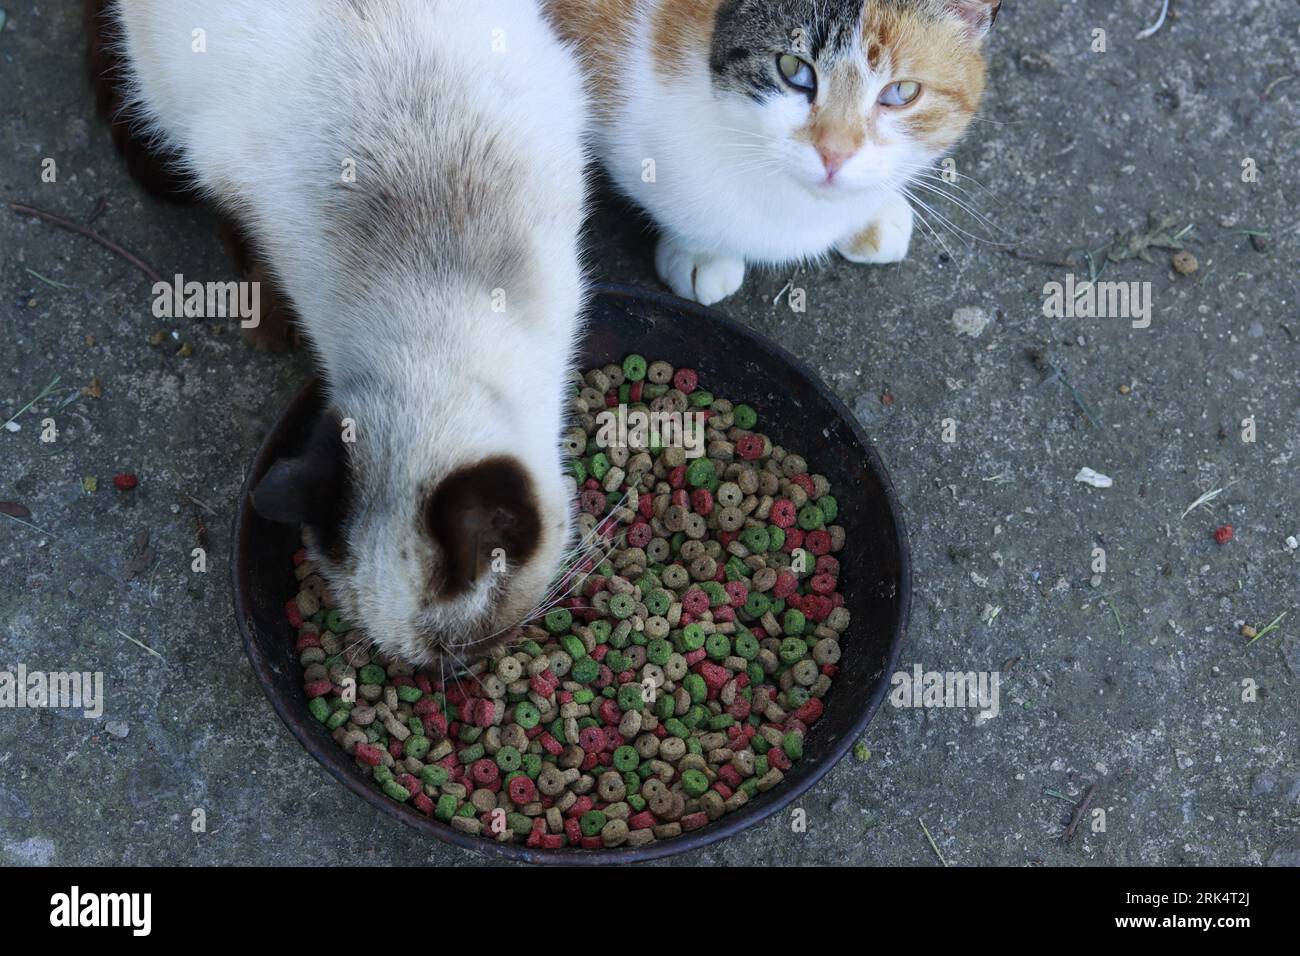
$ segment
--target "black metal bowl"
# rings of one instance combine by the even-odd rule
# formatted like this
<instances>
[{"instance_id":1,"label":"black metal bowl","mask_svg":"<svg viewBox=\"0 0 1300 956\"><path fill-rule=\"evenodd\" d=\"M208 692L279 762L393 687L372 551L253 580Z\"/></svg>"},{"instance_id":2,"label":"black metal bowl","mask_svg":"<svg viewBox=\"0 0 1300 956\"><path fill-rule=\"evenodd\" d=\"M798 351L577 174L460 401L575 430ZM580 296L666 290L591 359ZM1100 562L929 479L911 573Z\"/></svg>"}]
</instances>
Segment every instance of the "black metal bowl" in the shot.
<instances>
[{"instance_id":1,"label":"black metal bowl","mask_svg":"<svg viewBox=\"0 0 1300 956\"><path fill-rule=\"evenodd\" d=\"M880 705L898 661L907 626L911 594L909 548L898 503L882 463L848 408L809 370L774 343L708 309L668 295L628 287L602 286L593 300L582 350L582 367L606 364L632 352L698 370L702 384L718 395L748 402L759 411L762 431L808 458L811 469L830 478L848 537L839 581L852 617L838 673L826 698L825 715L810 728L803 755L778 786L699 830L637 848L544 850L463 834L385 796L309 713L294 646L296 636L282 610L297 589L289 556L298 548L298 528L266 521L252 510L249 493L273 461L301 445L320 406L317 383L308 384L274 425L247 473L235 522L232 570L236 616L252 668L276 711L298 740L340 783L387 814L431 836L475 852L534 863L595 865L644 861L694 849L732 835L788 805L820 779L860 737Z\"/></svg>"}]
</instances>

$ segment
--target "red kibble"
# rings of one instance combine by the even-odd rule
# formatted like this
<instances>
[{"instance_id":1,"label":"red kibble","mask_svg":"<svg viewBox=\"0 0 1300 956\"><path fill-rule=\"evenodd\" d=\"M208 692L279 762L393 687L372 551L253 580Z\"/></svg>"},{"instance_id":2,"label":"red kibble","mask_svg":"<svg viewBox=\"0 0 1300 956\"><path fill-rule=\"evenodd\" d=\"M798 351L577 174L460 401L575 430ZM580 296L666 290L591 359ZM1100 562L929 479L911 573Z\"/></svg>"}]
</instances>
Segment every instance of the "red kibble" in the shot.
<instances>
[{"instance_id":1,"label":"red kibble","mask_svg":"<svg viewBox=\"0 0 1300 956\"><path fill-rule=\"evenodd\" d=\"M822 595L831 594L836 588L836 578L829 574L815 574L810 581L810 588L815 594Z\"/></svg>"},{"instance_id":2,"label":"red kibble","mask_svg":"<svg viewBox=\"0 0 1300 956\"><path fill-rule=\"evenodd\" d=\"M301 627L303 623L303 619L295 599L291 599L284 604L287 619L289 624L296 629Z\"/></svg>"},{"instance_id":3,"label":"red kibble","mask_svg":"<svg viewBox=\"0 0 1300 956\"><path fill-rule=\"evenodd\" d=\"M686 653L684 657L688 665L693 665L703 660L707 657L707 650L702 647L693 651Z\"/></svg>"},{"instance_id":4,"label":"red kibble","mask_svg":"<svg viewBox=\"0 0 1300 956\"><path fill-rule=\"evenodd\" d=\"M693 369L687 368L680 368L676 370L673 379L673 384L675 388L685 394L689 394L695 390L698 386L698 375Z\"/></svg>"},{"instance_id":5,"label":"red kibble","mask_svg":"<svg viewBox=\"0 0 1300 956\"><path fill-rule=\"evenodd\" d=\"M814 572L819 575L825 574L836 578L840 572L840 564L837 558L831 555L827 554L818 557L815 563Z\"/></svg>"},{"instance_id":6,"label":"red kibble","mask_svg":"<svg viewBox=\"0 0 1300 956\"><path fill-rule=\"evenodd\" d=\"M721 766L717 772L717 776L726 784L733 789L740 786L743 780L739 772L735 767L728 763Z\"/></svg>"},{"instance_id":7,"label":"red kibble","mask_svg":"<svg viewBox=\"0 0 1300 956\"><path fill-rule=\"evenodd\" d=\"M801 529L795 528L786 529L786 538L781 550L788 554L803 546L805 534Z\"/></svg>"},{"instance_id":8,"label":"red kibble","mask_svg":"<svg viewBox=\"0 0 1300 956\"><path fill-rule=\"evenodd\" d=\"M671 469L668 474L668 482L671 488L675 489L679 489L684 487L686 480L686 467L682 465Z\"/></svg>"},{"instance_id":9,"label":"red kibble","mask_svg":"<svg viewBox=\"0 0 1300 956\"><path fill-rule=\"evenodd\" d=\"M710 692L709 696L711 697L726 684L731 677L731 672L719 665L706 661L701 662L697 670L700 675L704 680Z\"/></svg>"},{"instance_id":10,"label":"red kibble","mask_svg":"<svg viewBox=\"0 0 1300 956\"><path fill-rule=\"evenodd\" d=\"M792 765L789 758L781 747L773 746L767 753L768 760L770 766L783 771L789 770Z\"/></svg>"},{"instance_id":11,"label":"red kibble","mask_svg":"<svg viewBox=\"0 0 1300 956\"><path fill-rule=\"evenodd\" d=\"M679 488L672 491L670 495L670 503L682 508L690 508L690 493L684 488Z\"/></svg>"},{"instance_id":12,"label":"red kibble","mask_svg":"<svg viewBox=\"0 0 1300 956\"><path fill-rule=\"evenodd\" d=\"M734 792L732 788L720 780L713 783L712 788L725 800L730 798Z\"/></svg>"},{"instance_id":13,"label":"red kibble","mask_svg":"<svg viewBox=\"0 0 1300 956\"><path fill-rule=\"evenodd\" d=\"M508 796L515 805L523 805L533 802L536 798L537 791L534 782L526 776L513 777L507 787Z\"/></svg>"},{"instance_id":14,"label":"red kibble","mask_svg":"<svg viewBox=\"0 0 1300 956\"><path fill-rule=\"evenodd\" d=\"M414 807L425 816L432 816L434 809L434 804L430 797L422 792L415 794L412 801Z\"/></svg>"},{"instance_id":15,"label":"red kibble","mask_svg":"<svg viewBox=\"0 0 1300 956\"><path fill-rule=\"evenodd\" d=\"M694 813L685 815L681 818L680 823L683 831L690 831L701 828L708 823L708 817L706 811L701 811Z\"/></svg>"},{"instance_id":16,"label":"red kibble","mask_svg":"<svg viewBox=\"0 0 1300 956\"><path fill-rule=\"evenodd\" d=\"M1234 538L1235 532L1232 524L1225 524L1214 530L1214 539L1218 544L1223 545L1229 542Z\"/></svg>"},{"instance_id":17,"label":"red kibble","mask_svg":"<svg viewBox=\"0 0 1300 956\"><path fill-rule=\"evenodd\" d=\"M605 494L600 490L590 489L583 492L580 497L580 507L584 512L595 515L603 515L606 505L606 499Z\"/></svg>"},{"instance_id":18,"label":"red kibble","mask_svg":"<svg viewBox=\"0 0 1300 956\"><path fill-rule=\"evenodd\" d=\"M715 623L724 623L736 620L736 613L735 608L729 605L723 605L713 609L713 616Z\"/></svg>"},{"instance_id":19,"label":"red kibble","mask_svg":"<svg viewBox=\"0 0 1300 956\"><path fill-rule=\"evenodd\" d=\"M797 592L798 580L794 574L787 570L783 570L778 573L776 581L772 589L772 595L778 599L787 599Z\"/></svg>"},{"instance_id":20,"label":"red kibble","mask_svg":"<svg viewBox=\"0 0 1300 956\"><path fill-rule=\"evenodd\" d=\"M683 610L690 614L698 616L709 609L709 599L707 594L698 587L692 587L685 592L681 599Z\"/></svg>"},{"instance_id":21,"label":"red kibble","mask_svg":"<svg viewBox=\"0 0 1300 956\"><path fill-rule=\"evenodd\" d=\"M691 493L691 504L694 511L702 516L706 516L710 514L714 507L714 498L711 492L705 488L699 488Z\"/></svg>"},{"instance_id":22,"label":"red kibble","mask_svg":"<svg viewBox=\"0 0 1300 956\"><path fill-rule=\"evenodd\" d=\"M382 751L376 746L366 743L357 743L355 750L355 757L364 764L373 767L379 765L382 761Z\"/></svg>"},{"instance_id":23,"label":"red kibble","mask_svg":"<svg viewBox=\"0 0 1300 956\"><path fill-rule=\"evenodd\" d=\"M644 383L643 379L631 383L629 391L629 400L633 403L641 402Z\"/></svg>"},{"instance_id":24,"label":"red kibble","mask_svg":"<svg viewBox=\"0 0 1300 956\"><path fill-rule=\"evenodd\" d=\"M758 435L742 435L736 441L736 451L743 460L754 460L762 456L764 445L763 441Z\"/></svg>"},{"instance_id":25,"label":"red kibble","mask_svg":"<svg viewBox=\"0 0 1300 956\"><path fill-rule=\"evenodd\" d=\"M564 747L553 735L548 732L544 732L539 739L543 749L553 756L558 756L563 753Z\"/></svg>"},{"instance_id":26,"label":"red kibble","mask_svg":"<svg viewBox=\"0 0 1300 956\"><path fill-rule=\"evenodd\" d=\"M821 717L824 710L824 706L820 698L814 697L810 697L806 703L795 711L793 716L798 720L806 724L811 724Z\"/></svg>"},{"instance_id":27,"label":"red kibble","mask_svg":"<svg viewBox=\"0 0 1300 956\"><path fill-rule=\"evenodd\" d=\"M330 693L333 689L333 684L327 677L322 679L310 682L305 685L305 692L308 699L322 697Z\"/></svg>"},{"instance_id":28,"label":"red kibble","mask_svg":"<svg viewBox=\"0 0 1300 956\"><path fill-rule=\"evenodd\" d=\"M292 558L294 566L296 567L302 564L307 558L307 553L305 548L301 548L295 552Z\"/></svg>"},{"instance_id":29,"label":"red kibble","mask_svg":"<svg viewBox=\"0 0 1300 956\"><path fill-rule=\"evenodd\" d=\"M304 632L298 636L295 646L296 651L300 652L310 647L320 647L321 643L318 635L311 632Z\"/></svg>"},{"instance_id":30,"label":"red kibble","mask_svg":"<svg viewBox=\"0 0 1300 956\"><path fill-rule=\"evenodd\" d=\"M404 773L395 778L396 782L405 788L413 796L421 792L421 785L419 780L409 773Z\"/></svg>"},{"instance_id":31,"label":"red kibble","mask_svg":"<svg viewBox=\"0 0 1300 956\"><path fill-rule=\"evenodd\" d=\"M642 520L633 524L629 529L626 536L627 543L632 547L643 548L650 543L653 537L651 526Z\"/></svg>"},{"instance_id":32,"label":"red kibble","mask_svg":"<svg viewBox=\"0 0 1300 956\"><path fill-rule=\"evenodd\" d=\"M627 822L631 829L646 829L656 825L657 821L651 811L646 810L628 817Z\"/></svg>"},{"instance_id":33,"label":"red kibble","mask_svg":"<svg viewBox=\"0 0 1300 956\"><path fill-rule=\"evenodd\" d=\"M783 498L775 501L769 511L769 521L778 527L788 529L795 523L797 516L797 511L792 501Z\"/></svg>"},{"instance_id":34,"label":"red kibble","mask_svg":"<svg viewBox=\"0 0 1300 956\"><path fill-rule=\"evenodd\" d=\"M638 513L642 518L647 520L653 516L653 496L648 494L643 494L638 497L637 508Z\"/></svg>"},{"instance_id":35,"label":"red kibble","mask_svg":"<svg viewBox=\"0 0 1300 956\"><path fill-rule=\"evenodd\" d=\"M114 486L119 490L124 491L130 491L135 489L138 485L138 477L134 474L127 473L114 476L113 481Z\"/></svg>"},{"instance_id":36,"label":"red kibble","mask_svg":"<svg viewBox=\"0 0 1300 956\"><path fill-rule=\"evenodd\" d=\"M813 554L819 556L829 553L831 549L831 537L828 531L822 530L808 532L804 539L804 547Z\"/></svg>"},{"instance_id":37,"label":"red kibble","mask_svg":"<svg viewBox=\"0 0 1300 956\"><path fill-rule=\"evenodd\" d=\"M586 795L582 795L577 798L566 813L565 816L576 819L579 818L594 807L594 802L590 796Z\"/></svg>"},{"instance_id":38,"label":"red kibble","mask_svg":"<svg viewBox=\"0 0 1300 956\"><path fill-rule=\"evenodd\" d=\"M485 757L474 762L471 766L470 773L474 781L481 786L488 787L499 781L499 768L493 759Z\"/></svg>"}]
</instances>

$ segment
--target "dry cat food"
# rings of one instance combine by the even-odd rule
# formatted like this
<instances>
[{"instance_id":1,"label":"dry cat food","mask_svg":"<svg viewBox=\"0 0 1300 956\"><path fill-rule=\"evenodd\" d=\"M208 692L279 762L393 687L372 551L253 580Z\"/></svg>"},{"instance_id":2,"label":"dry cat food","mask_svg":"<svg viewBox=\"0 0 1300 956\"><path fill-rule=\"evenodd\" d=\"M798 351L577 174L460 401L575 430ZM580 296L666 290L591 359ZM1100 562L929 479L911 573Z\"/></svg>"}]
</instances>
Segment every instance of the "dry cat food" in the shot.
<instances>
[{"instance_id":1,"label":"dry cat food","mask_svg":"<svg viewBox=\"0 0 1300 956\"><path fill-rule=\"evenodd\" d=\"M374 658L338 609L302 550L294 558L301 591L285 607L295 629L310 710L391 798L467 833L544 848L637 846L700 828L778 784L803 751L805 731L821 717L849 617L837 584L844 533L828 480L759 431L755 410L700 389L695 371L635 356L574 378L574 427L566 433L584 547L564 586L574 588L562 602L448 685L403 663Z\"/></svg>"}]
</instances>

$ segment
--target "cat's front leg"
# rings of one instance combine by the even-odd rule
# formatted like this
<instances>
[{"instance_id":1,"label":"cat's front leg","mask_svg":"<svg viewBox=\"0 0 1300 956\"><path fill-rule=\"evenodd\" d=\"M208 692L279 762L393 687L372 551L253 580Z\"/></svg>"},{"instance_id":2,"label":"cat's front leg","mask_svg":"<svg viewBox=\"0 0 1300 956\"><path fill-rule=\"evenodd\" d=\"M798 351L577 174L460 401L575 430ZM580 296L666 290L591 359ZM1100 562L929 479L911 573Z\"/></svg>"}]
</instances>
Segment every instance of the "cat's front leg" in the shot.
<instances>
[{"instance_id":1,"label":"cat's front leg","mask_svg":"<svg viewBox=\"0 0 1300 956\"><path fill-rule=\"evenodd\" d=\"M836 244L836 250L845 258L856 263L879 264L897 262L906 257L913 229L913 211L906 199L896 194L888 200L870 225Z\"/></svg>"},{"instance_id":2,"label":"cat's front leg","mask_svg":"<svg viewBox=\"0 0 1300 956\"><path fill-rule=\"evenodd\" d=\"M745 270L744 258L699 250L673 236L666 234L661 237L656 252L656 268L661 279L677 295L708 306L736 292L741 286Z\"/></svg>"}]
</instances>

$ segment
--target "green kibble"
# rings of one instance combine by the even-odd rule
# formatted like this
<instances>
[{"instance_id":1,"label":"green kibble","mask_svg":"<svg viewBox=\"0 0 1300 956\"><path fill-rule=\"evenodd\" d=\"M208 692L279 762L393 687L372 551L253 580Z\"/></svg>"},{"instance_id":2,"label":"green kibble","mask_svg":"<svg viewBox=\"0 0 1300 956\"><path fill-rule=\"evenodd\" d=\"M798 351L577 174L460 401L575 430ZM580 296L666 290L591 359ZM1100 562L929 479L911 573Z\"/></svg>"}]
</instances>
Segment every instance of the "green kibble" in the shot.
<instances>
[{"instance_id":1,"label":"green kibble","mask_svg":"<svg viewBox=\"0 0 1300 956\"><path fill-rule=\"evenodd\" d=\"M687 674L682 680L681 685L687 692L693 702L697 704L703 701L707 698L707 685L702 676L693 672Z\"/></svg>"},{"instance_id":2,"label":"green kibble","mask_svg":"<svg viewBox=\"0 0 1300 956\"><path fill-rule=\"evenodd\" d=\"M542 768L543 763L540 754L524 753L521 758L522 769L527 776L531 779L536 780Z\"/></svg>"},{"instance_id":3,"label":"green kibble","mask_svg":"<svg viewBox=\"0 0 1300 956\"><path fill-rule=\"evenodd\" d=\"M665 639L657 639L650 642L647 646L647 659L650 663L661 666L667 663L671 656L672 652L671 645Z\"/></svg>"},{"instance_id":4,"label":"green kibble","mask_svg":"<svg viewBox=\"0 0 1300 956\"><path fill-rule=\"evenodd\" d=\"M509 745L502 745L494 756L497 766L504 772L516 771L521 765L523 759L518 749Z\"/></svg>"},{"instance_id":5,"label":"green kibble","mask_svg":"<svg viewBox=\"0 0 1300 956\"><path fill-rule=\"evenodd\" d=\"M622 711L640 711L644 709L645 701L640 684L634 682L621 685L618 689L616 701Z\"/></svg>"},{"instance_id":6,"label":"green kibble","mask_svg":"<svg viewBox=\"0 0 1300 956\"><path fill-rule=\"evenodd\" d=\"M707 776L701 771L694 769L688 769L682 773L681 780L683 789L692 797L699 797L709 789L709 781Z\"/></svg>"},{"instance_id":7,"label":"green kibble","mask_svg":"<svg viewBox=\"0 0 1300 956\"><path fill-rule=\"evenodd\" d=\"M692 405L698 408L706 408L712 405L715 399L714 395L705 389L697 389L689 395L689 400Z\"/></svg>"},{"instance_id":8,"label":"green kibble","mask_svg":"<svg viewBox=\"0 0 1300 956\"><path fill-rule=\"evenodd\" d=\"M588 469L592 478L602 481L611 466L606 455L602 452L598 452L592 456L588 464Z\"/></svg>"},{"instance_id":9,"label":"green kibble","mask_svg":"<svg viewBox=\"0 0 1300 956\"><path fill-rule=\"evenodd\" d=\"M374 664L369 664L362 667L358 672L358 678L361 684L381 684L386 681L387 675L384 669L378 665Z\"/></svg>"},{"instance_id":10,"label":"green kibble","mask_svg":"<svg viewBox=\"0 0 1300 956\"><path fill-rule=\"evenodd\" d=\"M547 631L554 635L562 634L569 630L572 625L572 614L568 609L558 608L547 613L544 618L544 625Z\"/></svg>"},{"instance_id":11,"label":"green kibble","mask_svg":"<svg viewBox=\"0 0 1300 956\"><path fill-rule=\"evenodd\" d=\"M458 752L457 757L460 763L467 766L484 756L485 752L484 746L480 743L475 743Z\"/></svg>"},{"instance_id":12,"label":"green kibble","mask_svg":"<svg viewBox=\"0 0 1300 956\"><path fill-rule=\"evenodd\" d=\"M632 595L628 593L620 593L614 595L609 602L609 613L619 620L623 620L631 616L635 612L636 603Z\"/></svg>"},{"instance_id":13,"label":"green kibble","mask_svg":"<svg viewBox=\"0 0 1300 956\"><path fill-rule=\"evenodd\" d=\"M834 521L838 515L838 503L836 498L828 494L817 500L817 504L821 511L824 521L828 523Z\"/></svg>"},{"instance_id":14,"label":"green kibble","mask_svg":"<svg viewBox=\"0 0 1300 956\"><path fill-rule=\"evenodd\" d=\"M607 817L604 812L597 810L591 810L582 814L579 820L580 829L584 836L593 836L598 835L607 822Z\"/></svg>"},{"instance_id":15,"label":"green kibble","mask_svg":"<svg viewBox=\"0 0 1300 956\"><path fill-rule=\"evenodd\" d=\"M682 629L679 639L679 646L684 654L698 649L704 645L706 639L706 635L702 627L698 624L693 622Z\"/></svg>"},{"instance_id":16,"label":"green kibble","mask_svg":"<svg viewBox=\"0 0 1300 956\"><path fill-rule=\"evenodd\" d=\"M758 417L756 411L751 407L744 403L733 406L733 423L736 427L747 430L753 429L757 423Z\"/></svg>"},{"instance_id":17,"label":"green kibble","mask_svg":"<svg viewBox=\"0 0 1300 956\"><path fill-rule=\"evenodd\" d=\"M786 539L786 534L784 529L776 526L772 526L768 528L769 534L769 550L773 552L780 551L784 546Z\"/></svg>"},{"instance_id":18,"label":"green kibble","mask_svg":"<svg viewBox=\"0 0 1300 956\"><path fill-rule=\"evenodd\" d=\"M514 722L526 730L537 726L540 720L540 713L537 707L529 701L518 702L514 710Z\"/></svg>"},{"instance_id":19,"label":"green kibble","mask_svg":"<svg viewBox=\"0 0 1300 956\"><path fill-rule=\"evenodd\" d=\"M589 683L599 678L599 663L588 655L574 662L569 675L570 679L578 683ZM574 700L577 701L576 693ZM518 712L516 710L516 720Z\"/></svg>"},{"instance_id":20,"label":"green kibble","mask_svg":"<svg viewBox=\"0 0 1300 956\"><path fill-rule=\"evenodd\" d=\"M700 487L709 484L715 477L715 468L712 460L703 457L695 459L687 468L686 475L687 483L694 487Z\"/></svg>"},{"instance_id":21,"label":"green kibble","mask_svg":"<svg viewBox=\"0 0 1300 956\"><path fill-rule=\"evenodd\" d=\"M679 738L687 738L690 734L690 729L679 719L674 716L665 720L664 725L666 732L671 736ZM665 695L664 699L672 699Z\"/></svg>"},{"instance_id":22,"label":"green kibble","mask_svg":"<svg viewBox=\"0 0 1300 956\"><path fill-rule=\"evenodd\" d=\"M442 794L439 798L435 807L435 817L444 822L448 822L455 816L458 804L457 799L449 794Z\"/></svg>"},{"instance_id":23,"label":"green kibble","mask_svg":"<svg viewBox=\"0 0 1300 956\"><path fill-rule=\"evenodd\" d=\"M407 788L394 780L390 780L382 785L384 791L390 798L403 803L407 801L411 798L411 794Z\"/></svg>"},{"instance_id":24,"label":"green kibble","mask_svg":"<svg viewBox=\"0 0 1300 956\"><path fill-rule=\"evenodd\" d=\"M407 703L414 703L420 700L423 694L419 687L412 685L404 685L397 688L397 694L400 701Z\"/></svg>"},{"instance_id":25,"label":"green kibble","mask_svg":"<svg viewBox=\"0 0 1300 956\"><path fill-rule=\"evenodd\" d=\"M862 742L857 742L853 748L853 755L856 760L864 763L870 761L871 752L868 746Z\"/></svg>"},{"instance_id":26,"label":"green kibble","mask_svg":"<svg viewBox=\"0 0 1300 956\"><path fill-rule=\"evenodd\" d=\"M767 528L759 526L752 526L744 530L740 536L741 543L752 552L759 553L767 552L770 547L770 536Z\"/></svg>"},{"instance_id":27,"label":"green kibble","mask_svg":"<svg viewBox=\"0 0 1300 956\"><path fill-rule=\"evenodd\" d=\"M803 634L806 628L807 623L805 615L800 611L796 609L791 609L786 611L782 621L783 632L787 635L792 636L798 636Z\"/></svg>"},{"instance_id":28,"label":"green kibble","mask_svg":"<svg viewBox=\"0 0 1300 956\"><path fill-rule=\"evenodd\" d=\"M745 614L752 618L758 618L763 616L769 610L771 601L765 592L751 591L744 604L742 609Z\"/></svg>"},{"instance_id":29,"label":"green kibble","mask_svg":"<svg viewBox=\"0 0 1300 956\"><path fill-rule=\"evenodd\" d=\"M782 641L778 654L779 658L783 663L792 664L803 658L807 649L806 643L799 637L787 637Z\"/></svg>"},{"instance_id":30,"label":"green kibble","mask_svg":"<svg viewBox=\"0 0 1300 956\"><path fill-rule=\"evenodd\" d=\"M588 627L597 644L603 644L607 642L613 629L609 622L604 620L598 620L591 623Z\"/></svg>"},{"instance_id":31,"label":"green kibble","mask_svg":"<svg viewBox=\"0 0 1300 956\"><path fill-rule=\"evenodd\" d=\"M587 654L585 646L582 640L574 634L567 634L560 638L560 645L570 658L576 661L586 656Z\"/></svg>"},{"instance_id":32,"label":"green kibble","mask_svg":"<svg viewBox=\"0 0 1300 956\"><path fill-rule=\"evenodd\" d=\"M797 760L801 758L803 754L803 738L801 734L792 731L785 734L782 741L782 748L787 756L792 760Z\"/></svg>"},{"instance_id":33,"label":"green kibble","mask_svg":"<svg viewBox=\"0 0 1300 956\"><path fill-rule=\"evenodd\" d=\"M648 613L653 616L661 616L667 613L671 606L672 599L668 592L660 588L651 591L645 596L644 600Z\"/></svg>"},{"instance_id":34,"label":"green kibble","mask_svg":"<svg viewBox=\"0 0 1300 956\"><path fill-rule=\"evenodd\" d=\"M419 760L423 759L428 753L431 746L431 742L427 736L421 735L412 735L404 742L403 751L404 756L413 758Z\"/></svg>"},{"instance_id":35,"label":"green kibble","mask_svg":"<svg viewBox=\"0 0 1300 956\"><path fill-rule=\"evenodd\" d=\"M624 772L636 770L640 764L640 756L632 746L622 745L615 750L612 757L615 768Z\"/></svg>"},{"instance_id":36,"label":"green kibble","mask_svg":"<svg viewBox=\"0 0 1300 956\"><path fill-rule=\"evenodd\" d=\"M350 717L350 708L342 707L332 712L326 722L327 729L334 730L346 723Z\"/></svg>"},{"instance_id":37,"label":"green kibble","mask_svg":"<svg viewBox=\"0 0 1300 956\"><path fill-rule=\"evenodd\" d=\"M707 637L705 644L705 648L709 657L714 660L722 660L731 654L731 642L725 634L715 632Z\"/></svg>"},{"instance_id":38,"label":"green kibble","mask_svg":"<svg viewBox=\"0 0 1300 956\"><path fill-rule=\"evenodd\" d=\"M736 655L748 661L754 661L761 649L761 645L751 632L746 631L737 635L734 641L734 648Z\"/></svg>"},{"instance_id":39,"label":"green kibble","mask_svg":"<svg viewBox=\"0 0 1300 956\"><path fill-rule=\"evenodd\" d=\"M820 507L815 503L809 502L799 509L797 516L798 527L805 531L812 531L821 529L825 523L825 517Z\"/></svg>"},{"instance_id":40,"label":"green kibble","mask_svg":"<svg viewBox=\"0 0 1300 956\"><path fill-rule=\"evenodd\" d=\"M420 777L423 783L432 787L439 787L450 781L450 773L444 766L436 765L427 765L420 769Z\"/></svg>"},{"instance_id":41,"label":"green kibble","mask_svg":"<svg viewBox=\"0 0 1300 956\"><path fill-rule=\"evenodd\" d=\"M308 709L312 716L318 721L322 723L326 722L330 715L329 707L327 701L322 697L316 697L311 700L308 705Z\"/></svg>"},{"instance_id":42,"label":"green kibble","mask_svg":"<svg viewBox=\"0 0 1300 956\"><path fill-rule=\"evenodd\" d=\"M622 366L625 378L631 382L640 381L645 377L647 370L647 360L642 356L634 353L627 356L624 360Z\"/></svg>"}]
</instances>

